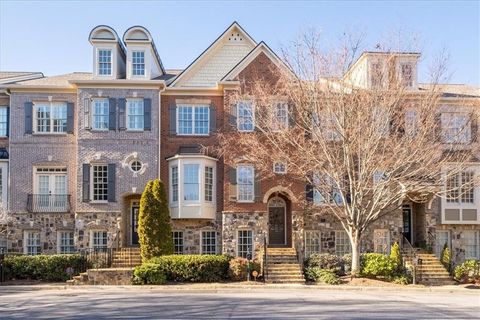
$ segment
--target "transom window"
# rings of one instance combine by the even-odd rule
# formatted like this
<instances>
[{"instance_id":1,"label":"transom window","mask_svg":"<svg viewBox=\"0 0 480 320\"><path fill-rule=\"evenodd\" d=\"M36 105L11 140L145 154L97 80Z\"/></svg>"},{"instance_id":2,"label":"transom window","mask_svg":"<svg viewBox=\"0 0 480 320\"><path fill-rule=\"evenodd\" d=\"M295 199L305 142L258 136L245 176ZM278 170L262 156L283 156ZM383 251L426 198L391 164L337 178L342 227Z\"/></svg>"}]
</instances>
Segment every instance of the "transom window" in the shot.
<instances>
[{"instance_id":1,"label":"transom window","mask_svg":"<svg viewBox=\"0 0 480 320\"><path fill-rule=\"evenodd\" d=\"M205 201L212 202L213 200L213 185L214 181L213 174L213 167L210 167L206 166L205 169Z\"/></svg>"},{"instance_id":2,"label":"transom window","mask_svg":"<svg viewBox=\"0 0 480 320\"><path fill-rule=\"evenodd\" d=\"M139 131L144 130L144 99L127 99L127 130L135 130Z\"/></svg>"},{"instance_id":3,"label":"transom window","mask_svg":"<svg viewBox=\"0 0 480 320\"><path fill-rule=\"evenodd\" d=\"M109 128L109 99L93 99L92 117L93 119L93 129L96 130L108 130Z\"/></svg>"},{"instance_id":4,"label":"transom window","mask_svg":"<svg viewBox=\"0 0 480 320\"><path fill-rule=\"evenodd\" d=\"M174 253L177 254L183 254L184 252L184 247L183 232L181 231L174 231L173 230L172 235L174 246Z\"/></svg>"},{"instance_id":5,"label":"transom window","mask_svg":"<svg viewBox=\"0 0 480 320\"><path fill-rule=\"evenodd\" d=\"M247 258L247 254L251 254L253 259L253 231L251 230L239 230L237 236L237 256L244 258Z\"/></svg>"},{"instance_id":6,"label":"transom window","mask_svg":"<svg viewBox=\"0 0 480 320\"><path fill-rule=\"evenodd\" d=\"M41 253L40 238L40 233L36 231L27 231L24 236L25 240L25 253L29 255L36 255Z\"/></svg>"},{"instance_id":7,"label":"transom window","mask_svg":"<svg viewBox=\"0 0 480 320\"><path fill-rule=\"evenodd\" d=\"M250 165L238 165L237 168L237 201L250 202L254 200L254 167Z\"/></svg>"},{"instance_id":8,"label":"transom window","mask_svg":"<svg viewBox=\"0 0 480 320\"><path fill-rule=\"evenodd\" d=\"M216 232L214 231L202 231L202 254L216 254L217 252L216 236Z\"/></svg>"},{"instance_id":9,"label":"transom window","mask_svg":"<svg viewBox=\"0 0 480 320\"><path fill-rule=\"evenodd\" d=\"M65 133L67 130L67 103L51 102L41 102L39 103L35 103L35 108L34 106L36 123L35 128L35 132L40 133Z\"/></svg>"},{"instance_id":10,"label":"transom window","mask_svg":"<svg viewBox=\"0 0 480 320\"><path fill-rule=\"evenodd\" d=\"M308 258L311 254L316 253L320 253L321 251L321 235L320 231L312 230L308 230L310 231L305 231L305 258Z\"/></svg>"},{"instance_id":11,"label":"transom window","mask_svg":"<svg viewBox=\"0 0 480 320\"><path fill-rule=\"evenodd\" d=\"M178 166L175 166L171 167L171 177L172 195L172 202L178 202L178 191L179 193L178 186Z\"/></svg>"},{"instance_id":12,"label":"transom window","mask_svg":"<svg viewBox=\"0 0 480 320\"><path fill-rule=\"evenodd\" d=\"M145 52L143 51L133 51L132 54L132 75L137 76L141 76L145 75Z\"/></svg>"},{"instance_id":13,"label":"transom window","mask_svg":"<svg viewBox=\"0 0 480 320\"><path fill-rule=\"evenodd\" d=\"M276 161L278 162L274 162L273 169L274 173L279 174L286 174L287 172L287 165L286 163L281 161Z\"/></svg>"},{"instance_id":14,"label":"transom window","mask_svg":"<svg viewBox=\"0 0 480 320\"><path fill-rule=\"evenodd\" d=\"M335 232L335 254L338 256L343 256L347 254L351 253L351 247L349 238L346 232L342 230L338 230L336 231Z\"/></svg>"},{"instance_id":15,"label":"transom window","mask_svg":"<svg viewBox=\"0 0 480 320\"><path fill-rule=\"evenodd\" d=\"M465 171L451 176L447 179L446 186L446 203L456 203L461 204L465 203L470 204L475 203L474 180L474 171Z\"/></svg>"},{"instance_id":16,"label":"transom window","mask_svg":"<svg viewBox=\"0 0 480 320\"><path fill-rule=\"evenodd\" d=\"M0 136L7 136L8 132L7 133L8 122L8 118L7 113L8 115L8 110L6 106L0 106Z\"/></svg>"},{"instance_id":17,"label":"transom window","mask_svg":"<svg viewBox=\"0 0 480 320\"><path fill-rule=\"evenodd\" d=\"M401 67L401 80L403 85L408 87L412 87L413 85L413 65L411 64L401 64L400 69Z\"/></svg>"},{"instance_id":18,"label":"transom window","mask_svg":"<svg viewBox=\"0 0 480 320\"><path fill-rule=\"evenodd\" d=\"M446 143L469 143L471 140L471 129L469 115L466 113L441 113L441 122L443 134L443 141Z\"/></svg>"},{"instance_id":19,"label":"transom window","mask_svg":"<svg viewBox=\"0 0 480 320\"><path fill-rule=\"evenodd\" d=\"M92 165L93 185L93 201L108 201L108 165Z\"/></svg>"},{"instance_id":20,"label":"transom window","mask_svg":"<svg viewBox=\"0 0 480 320\"><path fill-rule=\"evenodd\" d=\"M273 129L275 131L279 131L286 130L288 127L289 118L288 115L288 104L284 102L276 102L274 105Z\"/></svg>"},{"instance_id":21,"label":"transom window","mask_svg":"<svg viewBox=\"0 0 480 320\"><path fill-rule=\"evenodd\" d=\"M111 75L112 73L112 52L111 50L101 49L103 50L98 50L98 74L101 75Z\"/></svg>"},{"instance_id":22,"label":"transom window","mask_svg":"<svg viewBox=\"0 0 480 320\"><path fill-rule=\"evenodd\" d=\"M238 131L240 131L249 132L254 130L254 109L253 102L249 101L241 101L237 103L237 125Z\"/></svg>"},{"instance_id":23,"label":"transom window","mask_svg":"<svg viewBox=\"0 0 480 320\"><path fill-rule=\"evenodd\" d=\"M58 253L62 254L66 254L75 252L74 241L74 233L72 232L67 232L61 231L63 232L59 232L58 241L59 241L58 252Z\"/></svg>"},{"instance_id":24,"label":"transom window","mask_svg":"<svg viewBox=\"0 0 480 320\"><path fill-rule=\"evenodd\" d=\"M209 130L210 108L206 105L179 105L177 109L178 117L177 134L184 135L209 135Z\"/></svg>"},{"instance_id":25,"label":"transom window","mask_svg":"<svg viewBox=\"0 0 480 320\"><path fill-rule=\"evenodd\" d=\"M199 201L199 164L184 164L184 200L189 201Z\"/></svg>"},{"instance_id":26,"label":"transom window","mask_svg":"<svg viewBox=\"0 0 480 320\"><path fill-rule=\"evenodd\" d=\"M107 244L108 238L107 231L92 231L92 247L93 249L101 251L106 249L107 248Z\"/></svg>"}]
</instances>

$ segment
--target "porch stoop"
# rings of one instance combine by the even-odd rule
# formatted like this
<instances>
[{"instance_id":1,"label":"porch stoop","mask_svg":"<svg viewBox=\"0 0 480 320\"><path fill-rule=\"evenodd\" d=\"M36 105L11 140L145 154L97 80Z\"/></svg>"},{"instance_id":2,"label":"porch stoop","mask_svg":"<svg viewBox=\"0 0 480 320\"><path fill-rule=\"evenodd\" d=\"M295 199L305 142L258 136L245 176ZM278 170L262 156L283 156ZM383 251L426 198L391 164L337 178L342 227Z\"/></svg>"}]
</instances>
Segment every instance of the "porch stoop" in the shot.
<instances>
[{"instance_id":1,"label":"porch stoop","mask_svg":"<svg viewBox=\"0 0 480 320\"><path fill-rule=\"evenodd\" d=\"M425 253L416 253L417 257L422 260L422 264L417 266L417 279L418 283L425 285L437 286L446 285L452 285L456 283L452 278L448 272L440 261L435 254ZM410 263L412 264L411 257L407 257Z\"/></svg>"},{"instance_id":2,"label":"porch stoop","mask_svg":"<svg viewBox=\"0 0 480 320\"><path fill-rule=\"evenodd\" d=\"M305 281L298 259L296 251L294 248L267 248L267 277L266 282L271 283L305 283Z\"/></svg>"},{"instance_id":3,"label":"porch stoop","mask_svg":"<svg viewBox=\"0 0 480 320\"><path fill-rule=\"evenodd\" d=\"M135 267L141 265L142 261L139 247L128 247L119 249L113 253L112 268L124 268Z\"/></svg>"}]
</instances>

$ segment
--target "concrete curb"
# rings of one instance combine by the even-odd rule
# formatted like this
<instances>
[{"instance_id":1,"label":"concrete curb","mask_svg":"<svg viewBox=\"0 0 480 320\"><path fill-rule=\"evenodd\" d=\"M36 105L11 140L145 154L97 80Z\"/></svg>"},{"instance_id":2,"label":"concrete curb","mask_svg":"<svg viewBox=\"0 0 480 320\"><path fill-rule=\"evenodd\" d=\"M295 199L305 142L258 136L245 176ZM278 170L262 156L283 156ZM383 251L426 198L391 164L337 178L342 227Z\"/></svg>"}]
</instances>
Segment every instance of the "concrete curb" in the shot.
<instances>
[{"instance_id":1,"label":"concrete curb","mask_svg":"<svg viewBox=\"0 0 480 320\"><path fill-rule=\"evenodd\" d=\"M67 285L14 285L0 286L0 294L34 291L65 290L85 290L100 291L112 289L122 291L147 291L164 292L187 291L191 293L198 292L223 292L245 290L245 291L256 290L284 290L299 289L317 291L351 291L374 292L382 291L395 292L420 292L443 293L456 293L480 295L480 289L469 289L462 286L417 287L379 287L355 286L304 285L294 284L290 285L282 284L249 285L243 284L214 284L210 285L200 284L188 284L184 285L165 285L153 286L149 285L141 286L90 285L73 286Z\"/></svg>"}]
</instances>

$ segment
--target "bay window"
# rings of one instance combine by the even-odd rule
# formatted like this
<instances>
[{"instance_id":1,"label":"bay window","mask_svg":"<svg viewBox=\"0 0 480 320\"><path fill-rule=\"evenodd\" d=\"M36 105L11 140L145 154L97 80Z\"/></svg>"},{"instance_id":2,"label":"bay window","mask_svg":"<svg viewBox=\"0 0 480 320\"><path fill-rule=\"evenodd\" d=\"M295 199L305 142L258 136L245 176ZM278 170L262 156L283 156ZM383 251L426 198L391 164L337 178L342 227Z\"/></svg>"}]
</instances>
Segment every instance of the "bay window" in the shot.
<instances>
[{"instance_id":1,"label":"bay window","mask_svg":"<svg viewBox=\"0 0 480 320\"><path fill-rule=\"evenodd\" d=\"M444 184L445 197L442 197L442 203L441 207L442 213L442 222L452 224L458 223L467 224L480 224L480 212L478 203L480 196L480 188L474 184L478 172L476 167L470 167L462 171L452 174L445 173L445 186Z\"/></svg>"},{"instance_id":2,"label":"bay window","mask_svg":"<svg viewBox=\"0 0 480 320\"><path fill-rule=\"evenodd\" d=\"M184 176L183 174L184 182L184 200L189 201L199 201L199 164L185 164L183 170L184 168Z\"/></svg>"}]
</instances>

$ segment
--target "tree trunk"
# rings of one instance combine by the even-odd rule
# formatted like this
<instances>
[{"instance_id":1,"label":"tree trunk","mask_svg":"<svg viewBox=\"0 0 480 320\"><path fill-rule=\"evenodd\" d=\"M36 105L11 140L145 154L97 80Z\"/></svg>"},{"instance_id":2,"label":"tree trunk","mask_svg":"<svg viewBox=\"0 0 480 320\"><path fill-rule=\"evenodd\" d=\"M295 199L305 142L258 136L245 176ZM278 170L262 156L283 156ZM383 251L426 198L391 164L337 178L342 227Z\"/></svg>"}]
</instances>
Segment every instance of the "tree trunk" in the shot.
<instances>
[{"instance_id":1,"label":"tree trunk","mask_svg":"<svg viewBox=\"0 0 480 320\"><path fill-rule=\"evenodd\" d=\"M350 233L350 239L352 251L352 259L351 272L351 276L352 278L357 277L360 273L360 254L361 256L360 248L360 244L361 240L360 233L358 230L351 230Z\"/></svg>"}]
</instances>

